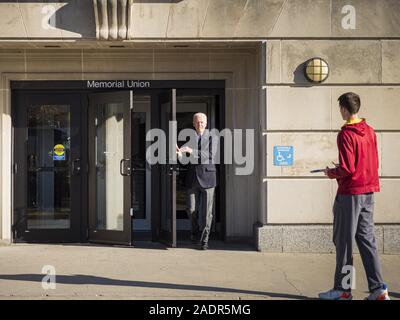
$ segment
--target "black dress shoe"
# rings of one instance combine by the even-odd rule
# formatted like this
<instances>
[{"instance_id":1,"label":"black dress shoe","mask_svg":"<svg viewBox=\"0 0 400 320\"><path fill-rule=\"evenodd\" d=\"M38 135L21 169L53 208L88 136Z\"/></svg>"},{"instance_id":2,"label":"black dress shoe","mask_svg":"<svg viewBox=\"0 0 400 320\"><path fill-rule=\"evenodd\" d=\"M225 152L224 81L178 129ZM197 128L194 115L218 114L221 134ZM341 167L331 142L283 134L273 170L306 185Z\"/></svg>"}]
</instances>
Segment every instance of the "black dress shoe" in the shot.
<instances>
[{"instance_id":1,"label":"black dress shoe","mask_svg":"<svg viewBox=\"0 0 400 320\"><path fill-rule=\"evenodd\" d=\"M202 243L201 246L201 250L207 250L208 248L208 244L206 243Z\"/></svg>"}]
</instances>

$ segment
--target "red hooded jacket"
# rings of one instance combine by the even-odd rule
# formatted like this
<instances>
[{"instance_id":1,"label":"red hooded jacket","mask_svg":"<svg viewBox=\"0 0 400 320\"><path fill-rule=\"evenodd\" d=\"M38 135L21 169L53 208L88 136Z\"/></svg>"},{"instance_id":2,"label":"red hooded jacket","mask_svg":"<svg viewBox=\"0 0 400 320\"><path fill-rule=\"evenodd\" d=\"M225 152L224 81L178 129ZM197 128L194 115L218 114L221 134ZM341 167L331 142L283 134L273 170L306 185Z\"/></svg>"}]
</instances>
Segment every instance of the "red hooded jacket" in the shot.
<instances>
[{"instance_id":1,"label":"red hooded jacket","mask_svg":"<svg viewBox=\"0 0 400 320\"><path fill-rule=\"evenodd\" d=\"M363 194L373 192L380 192L378 169L379 163L378 156L376 135L372 127L369 126L363 118L362 121L358 123L344 125L338 135L337 139L337 143L339 151L339 167L328 170L327 174L330 179L337 179L338 185L338 194Z\"/></svg>"}]
</instances>

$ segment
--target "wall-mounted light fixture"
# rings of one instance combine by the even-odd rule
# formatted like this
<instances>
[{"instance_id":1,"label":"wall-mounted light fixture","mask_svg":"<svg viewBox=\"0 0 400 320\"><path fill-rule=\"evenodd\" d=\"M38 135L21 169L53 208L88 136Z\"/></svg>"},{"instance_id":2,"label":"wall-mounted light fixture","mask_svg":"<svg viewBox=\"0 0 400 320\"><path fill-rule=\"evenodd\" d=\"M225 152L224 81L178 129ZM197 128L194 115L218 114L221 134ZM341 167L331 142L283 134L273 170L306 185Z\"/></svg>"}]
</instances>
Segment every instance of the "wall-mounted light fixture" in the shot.
<instances>
[{"instance_id":1,"label":"wall-mounted light fixture","mask_svg":"<svg viewBox=\"0 0 400 320\"><path fill-rule=\"evenodd\" d=\"M305 75L308 80L314 83L321 83L327 79L329 74L329 66L327 62L321 58L316 57L308 60L305 64Z\"/></svg>"}]
</instances>

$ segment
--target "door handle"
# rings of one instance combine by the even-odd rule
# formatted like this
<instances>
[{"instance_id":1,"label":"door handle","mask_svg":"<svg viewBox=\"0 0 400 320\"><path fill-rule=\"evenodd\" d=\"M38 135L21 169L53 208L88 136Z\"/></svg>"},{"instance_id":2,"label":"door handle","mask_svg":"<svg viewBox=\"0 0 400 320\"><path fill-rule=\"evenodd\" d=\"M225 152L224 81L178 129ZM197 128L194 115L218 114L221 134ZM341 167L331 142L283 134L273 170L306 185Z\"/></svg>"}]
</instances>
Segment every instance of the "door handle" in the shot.
<instances>
[{"instance_id":1,"label":"door handle","mask_svg":"<svg viewBox=\"0 0 400 320\"><path fill-rule=\"evenodd\" d=\"M178 165L168 165L168 170L167 168L168 172L167 170L168 175L173 175L173 172L176 172L177 176L179 173L179 169Z\"/></svg>"},{"instance_id":2,"label":"door handle","mask_svg":"<svg viewBox=\"0 0 400 320\"><path fill-rule=\"evenodd\" d=\"M123 176L130 176L131 174L131 169L130 162L131 164L131 159L121 159L120 164L120 174ZM125 172L124 165L125 162L128 162L129 160L129 166L127 168L127 172Z\"/></svg>"},{"instance_id":3,"label":"door handle","mask_svg":"<svg viewBox=\"0 0 400 320\"><path fill-rule=\"evenodd\" d=\"M80 158L78 158L72 161L72 175L76 175L80 174L81 168L80 162Z\"/></svg>"},{"instance_id":4,"label":"door handle","mask_svg":"<svg viewBox=\"0 0 400 320\"><path fill-rule=\"evenodd\" d=\"M144 172L148 169L147 168L146 163L142 164L143 163L138 163L138 165L135 165L135 162L134 162L131 168L131 172L132 170L134 174L135 171Z\"/></svg>"}]
</instances>

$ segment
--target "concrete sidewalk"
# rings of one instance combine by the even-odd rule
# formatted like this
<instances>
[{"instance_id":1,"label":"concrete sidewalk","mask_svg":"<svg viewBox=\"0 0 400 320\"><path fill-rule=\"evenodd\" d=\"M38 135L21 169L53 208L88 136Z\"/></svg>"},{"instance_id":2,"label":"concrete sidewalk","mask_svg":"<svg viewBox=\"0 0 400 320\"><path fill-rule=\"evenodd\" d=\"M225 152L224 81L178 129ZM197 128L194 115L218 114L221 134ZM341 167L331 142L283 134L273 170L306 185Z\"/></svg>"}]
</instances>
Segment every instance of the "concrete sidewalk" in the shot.
<instances>
[{"instance_id":1,"label":"concrete sidewalk","mask_svg":"<svg viewBox=\"0 0 400 320\"><path fill-rule=\"evenodd\" d=\"M133 248L95 245L42 245L22 244L0 247L0 299L195 299L301 299L316 298L319 292L331 288L334 270L335 256L330 254L278 254L256 252L252 247L212 242L210 251L201 251L187 242L178 248L168 248L158 243L144 242ZM400 255L381 255L384 277L388 285L392 299L400 299ZM355 299L363 299L367 294L367 285L360 257L355 254L356 278L357 287L353 294ZM41 281L44 276L41 272L44 265L51 265L56 268L56 290L43 290Z\"/></svg>"}]
</instances>

